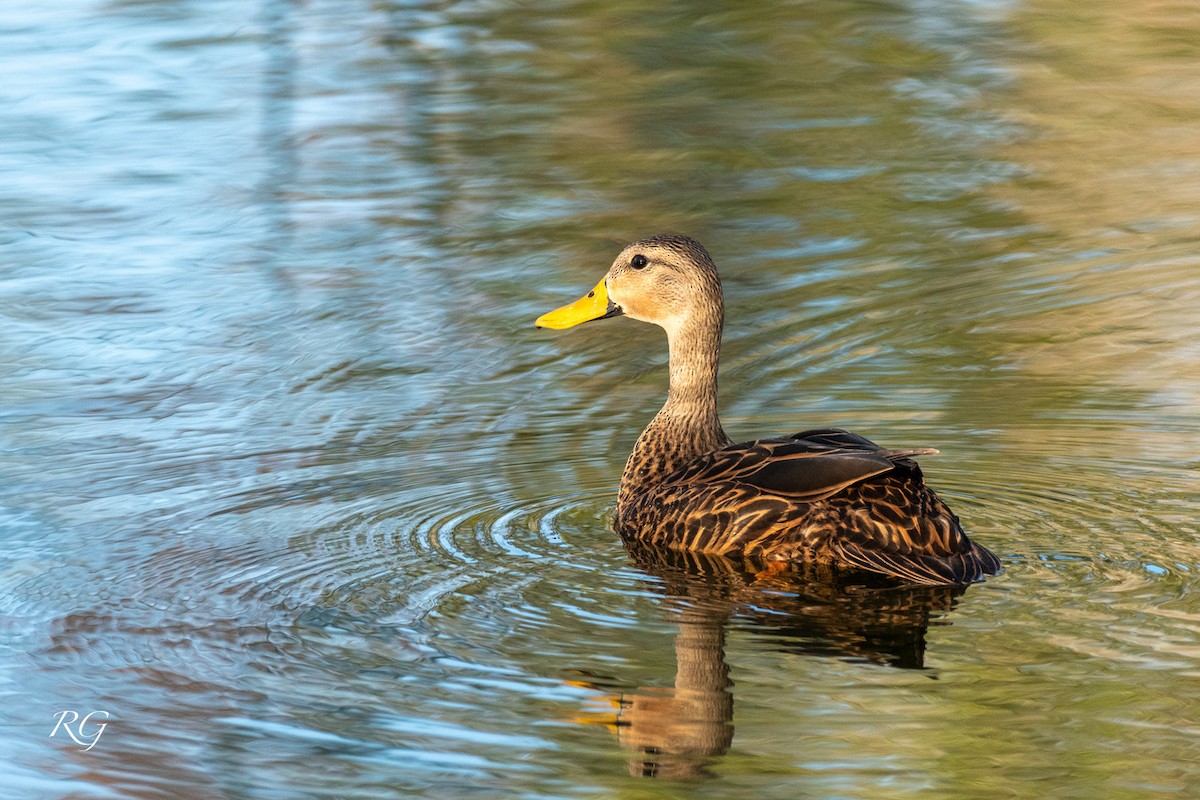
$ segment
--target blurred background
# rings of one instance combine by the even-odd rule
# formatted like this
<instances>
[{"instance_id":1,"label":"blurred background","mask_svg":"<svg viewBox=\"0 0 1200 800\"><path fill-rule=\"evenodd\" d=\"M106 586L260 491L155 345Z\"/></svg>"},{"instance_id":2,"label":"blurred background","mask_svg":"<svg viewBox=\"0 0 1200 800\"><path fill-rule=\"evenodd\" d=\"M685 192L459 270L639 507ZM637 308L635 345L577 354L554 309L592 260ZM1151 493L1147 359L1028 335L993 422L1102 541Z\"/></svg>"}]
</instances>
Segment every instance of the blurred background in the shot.
<instances>
[{"instance_id":1,"label":"blurred background","mask_svg":"<svg viewBox=\"0 0 1200 800\"><path fill-rule=\"evenodd\" d=\"M741 3L124 0L7 1L0 23L0 768L2 798L804 797L883 798L1196 796L1200 652L1198 447L1200 443L1200 6L1180 0L823 0ZM624 550L609 522L625 454L664 398L666 350L661 331L620 318L562 333L533 330L533 318L587 291L627 241L668 230L697 236L716 257L728 297L720 407L735 440L836 424L892 447L939 447L925 475L1007 571L966 591L866 591L744 576L725 564L669 562ZM53 727L59 711L108 713L104 735L87 751Z\"/></svg>"}]
</instances>

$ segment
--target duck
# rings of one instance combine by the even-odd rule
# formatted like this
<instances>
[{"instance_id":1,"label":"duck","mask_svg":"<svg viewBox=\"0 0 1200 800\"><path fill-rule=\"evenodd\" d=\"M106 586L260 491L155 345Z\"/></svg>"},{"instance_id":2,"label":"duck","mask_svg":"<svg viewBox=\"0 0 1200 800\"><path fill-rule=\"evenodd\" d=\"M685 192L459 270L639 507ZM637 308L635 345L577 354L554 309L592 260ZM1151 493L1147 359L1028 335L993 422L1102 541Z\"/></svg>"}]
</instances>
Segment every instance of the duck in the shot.
<instances>
[{"instance_id":1,"label":"duck","mask_svg":"<svg viewBox=\"0 0 1200 800\"><path fill-rule=\"evenodd\" d=\"M1000 572L1000 558L968 537L957 517L926 483L915 458L939 452L930 448L887 449L855 433L837 428L807 430L788 436L735 443L722 428L717 407L718 361L724 321L724 294L714 260L696 239L678 234L659 234L626 245L594 288L578 300L538 317L535 327L561 331L586 322L624 317L661 326L667 334L669 383L665 404L638 437L620 478L613 526L625 542L749 561L777 571L792 565L815 566L842 574L867 574L920 585L967 585Z\"/></svg>"}]
</instances>

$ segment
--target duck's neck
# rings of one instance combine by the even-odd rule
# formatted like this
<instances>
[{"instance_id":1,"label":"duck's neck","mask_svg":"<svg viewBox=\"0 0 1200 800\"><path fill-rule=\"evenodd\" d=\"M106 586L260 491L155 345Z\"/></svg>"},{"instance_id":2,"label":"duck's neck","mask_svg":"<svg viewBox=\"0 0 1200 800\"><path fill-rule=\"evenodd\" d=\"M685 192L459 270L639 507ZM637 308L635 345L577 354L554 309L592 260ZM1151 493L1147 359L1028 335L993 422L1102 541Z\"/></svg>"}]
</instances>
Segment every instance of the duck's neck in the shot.
<instances>
[{"instance_id":1,"label":"duck's neck","mask_svg":"<svg viewBox=\"0 0 1200 800\"><path fill-rule=\"evenodd\" d=\"M721 426L717 412L717 378L722 322L721 307L716 307L692 316L677 326L667 328L670 351L670 384L666 403L638 438L622 476L617 509L618 517L634 496L659 482L672 472L698 457L731 443Z\"/></svg>"}]
</instances>

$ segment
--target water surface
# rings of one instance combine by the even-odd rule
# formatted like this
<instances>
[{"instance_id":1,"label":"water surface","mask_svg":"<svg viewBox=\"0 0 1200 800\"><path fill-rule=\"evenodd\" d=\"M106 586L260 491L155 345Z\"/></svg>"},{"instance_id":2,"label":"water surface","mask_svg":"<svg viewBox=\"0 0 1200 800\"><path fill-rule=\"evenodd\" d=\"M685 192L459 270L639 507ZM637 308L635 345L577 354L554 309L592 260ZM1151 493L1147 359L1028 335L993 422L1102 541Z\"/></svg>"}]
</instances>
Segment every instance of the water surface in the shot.
<instances>
[{"instance_id":1,"label":"water surface","mask_svg":"<svg viewBox=\"0 0 1200 800\"><path fill-rule=\"evenodd\" d=\"M0 795L16 798L581 797L1135 797L1195 795L1200 631L1197 452L1200 441L1200 181L1200 14L1185 4L915 1L689 5L571 2L521 9L498 3L73 2L10 3L0 24L0 364L0 614ZM619 319L558 334L532 329L532 319L593 286L625 241L663 231L689 232L710 246L728 294L721 401L726 429L740 439L837 424L891 446L937 446L925 472L977 539L1003 556L1005 574L964 591L839 587L789 576L757 581L724 563L627 553L609 526L617 478L633 439L663 400L666 352L660 331ZM107 711L108 726L90 751L51 731L58 711Z\"/></svg>"}]
</instances>

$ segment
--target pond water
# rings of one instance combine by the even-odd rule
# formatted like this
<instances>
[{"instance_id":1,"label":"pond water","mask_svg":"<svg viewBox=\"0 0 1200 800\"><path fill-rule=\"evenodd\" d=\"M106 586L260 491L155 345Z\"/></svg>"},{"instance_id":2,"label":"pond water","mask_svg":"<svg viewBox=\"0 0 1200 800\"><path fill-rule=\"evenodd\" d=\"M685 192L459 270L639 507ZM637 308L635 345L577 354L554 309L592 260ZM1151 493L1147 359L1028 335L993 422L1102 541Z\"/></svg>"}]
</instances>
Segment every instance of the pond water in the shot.
<instances>
[{"instance_id":1,"label":"pond water","mask_svg":"<svg viewBox=\"0 0 1200 800\"><path fill-rule=\"evenodd\" d=\"M1200 793L1200 461L1200 10L1190 2L1037 0L662 4L580 0L531 5L492 2L14 0L0 18L0 363L0 796L7 798L807 797L1193 797ZM726 428L741 440L836 424L891 446L937 446L924 471L976 539L1002 555L1005 572L965 591L847 589L785 575L757 581L722 564L627 553L609 525L625 454L664 398L666 348L660 330L618 319L562 333L534 330L532 319L591 288L624 242L669 230L705 241L722 271L728 301L720 403ZM68 732L54 727L61 711L98 714Z\"/></svg>"}]
</instances>

